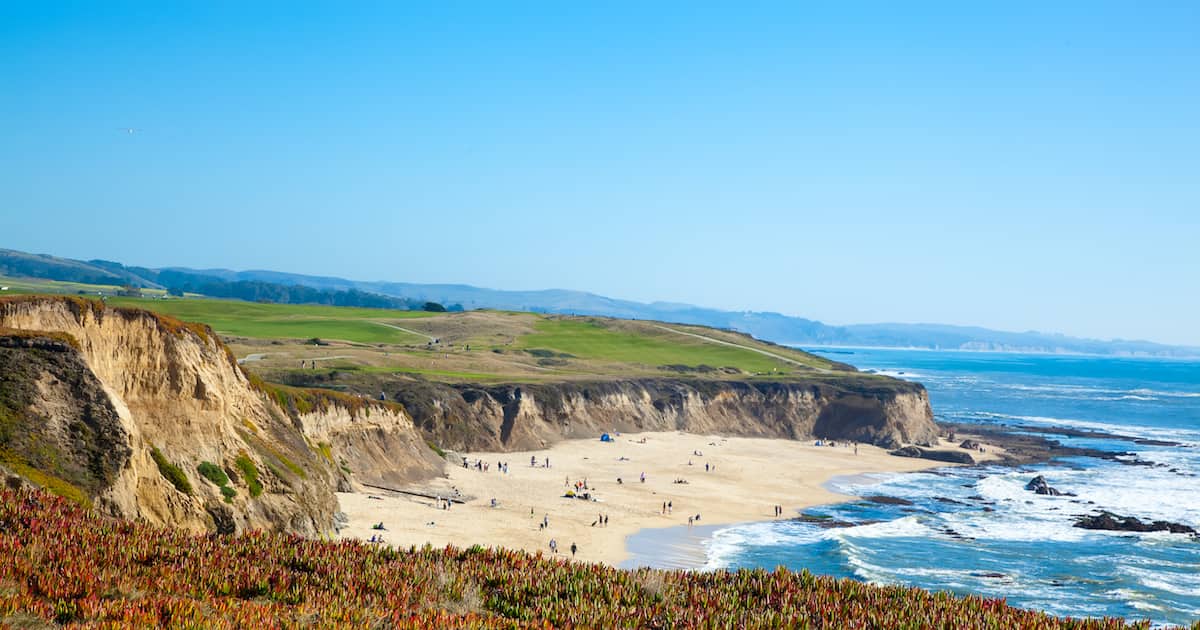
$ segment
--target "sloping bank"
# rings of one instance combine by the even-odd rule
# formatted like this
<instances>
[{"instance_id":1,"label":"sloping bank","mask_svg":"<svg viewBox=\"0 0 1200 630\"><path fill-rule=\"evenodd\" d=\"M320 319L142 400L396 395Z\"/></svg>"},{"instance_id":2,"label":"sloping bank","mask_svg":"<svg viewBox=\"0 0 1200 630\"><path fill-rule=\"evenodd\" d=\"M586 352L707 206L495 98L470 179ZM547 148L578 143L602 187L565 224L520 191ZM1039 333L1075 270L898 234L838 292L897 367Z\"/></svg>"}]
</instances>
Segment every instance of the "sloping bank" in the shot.
<instances>
[{"instance_id":1,"label":"sloping bank","mask_svg":"<svg viewBox=\"0 0 1200 630\"><path fill-rule=\"evenodd\" d=\"M919 384L851 373L807 382L749 382L670 379L650 379L488 386L452 385L410 380L391 386L396 400L403 404L430 440L445 448L473 451L509 451L541 448L565 438L593 438L606 431L632 432L673 430L766 438L852 440L892 448L905 444L935 445L938 432L925 389Z\"/></svg>"},{"instance_id":2,"label":"sloping bank","mask_svg":"<svg viewBox=\"0 0 1200 630\"><path fill-rule=\"evenodd\" d=\"M179 321L142 310L106 307L99 302L72 298L20 297L0 299L0 474L0 478L29 481L115 516L202 531L237 532L256 528L314 536L331 531L337 506L334 490L358 482L404 482L439 474L442 462L424 443L401 405L378 403L336 393L277 387L248 377L208 327Z\"/></svg>"},{"instance_id":3,"label":"sloping bank","mask_svg":"<svg viewBox=\"0 0 1200 630\"><path fill-rule=\"evenodd\" d=\"M256 528L318 536L332 530L336 489L354 489L361 483L399 485L440 475L444 464L426 442L461 450L513 450L539 448L567 438L593 438L603 431L680 431L794 439L849 439L885 446L933 443L938 435L925 391L921 385L846 372L803 382L737 382L673 379L491 386L451 385L396 379L382 383L401 404L378 402L343 393L268 384L245 373L208 326L186 323L139 309L111 308L90 299L33 296L0 299L0 466L1 478L25 479L112 515L201 531L238 532Z\"/></svg>"}]
</instances>

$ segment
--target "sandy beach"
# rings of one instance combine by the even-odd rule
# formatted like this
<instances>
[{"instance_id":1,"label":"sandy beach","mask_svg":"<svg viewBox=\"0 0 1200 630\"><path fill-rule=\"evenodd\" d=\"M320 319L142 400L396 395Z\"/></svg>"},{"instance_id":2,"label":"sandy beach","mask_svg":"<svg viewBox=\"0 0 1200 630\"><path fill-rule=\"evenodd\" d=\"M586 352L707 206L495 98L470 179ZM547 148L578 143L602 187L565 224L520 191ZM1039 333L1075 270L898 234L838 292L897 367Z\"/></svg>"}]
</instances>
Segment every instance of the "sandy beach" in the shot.
<instances>
[{"instance_id":1,"label":"sandy beach","mask_svg":"<svg viewBox=\"0 0 1200 630\"><path fill-rule=\"evenodd\" d=\"M690 517L701 526L774 519L776 505L782 506L782 518L792 517L802 508L850 499L822 487L834 476L884 472L906 472L948 465L940 462L891 456L878 447L859 445L815 446L814 442L711 436L665 432L615 435L610 443L597 439L564 441L542 451L466 454L470 467L447 464L444 478L400 489L448 497L458 492L467 502L439 510L437 500L367 488L367 492L339 493L338 500L350 523L339 535L369 540L373 535L394 546L424 545L496 546L551 553L550 540L557 541L559 555L571 556L570 545L577 545L576 559L616 565L628 557L625 538L641 529L686 526ZM563 497L578 482L586 482L589 499ZM488 464L486 472L475 468L476 460ZM994 458L998 450L990 447L984 458ZM381 522L385 530L371 528Z\"/></svg>"}]
</instances>

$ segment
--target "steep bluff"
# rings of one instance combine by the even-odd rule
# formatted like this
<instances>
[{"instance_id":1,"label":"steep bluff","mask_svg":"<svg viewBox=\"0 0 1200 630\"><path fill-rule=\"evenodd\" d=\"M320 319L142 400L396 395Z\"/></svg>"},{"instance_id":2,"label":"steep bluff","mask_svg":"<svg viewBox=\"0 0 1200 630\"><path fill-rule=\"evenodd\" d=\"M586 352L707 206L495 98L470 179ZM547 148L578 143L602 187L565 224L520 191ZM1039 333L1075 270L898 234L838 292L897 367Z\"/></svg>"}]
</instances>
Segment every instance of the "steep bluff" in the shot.
<instances>
[{"instance_id":1,"label":"steep bluff","mask_svg":"<svg viewBox=\"0 0 1200 630\"><path fill-rule=\"evenodd\" d=\"M604 431L634 432L667 430L792 439L830 438L854 440L893 448L902 444L935 444L938 432L924 387L914 383L848 375L835 380L806 382L742 382L665 379L491 386L447 385L416 381L395 386L395 395L430 439L447 448L473 450L522 450L538 448L562 439L595 436Z\"/></svg>"},{"instance_id":2,"label":"steep bluff","mask_svg":"<svg viewBox=\"0 0 1200 630\"><path fill-rule=\"evenodd\" d=\"M40 484L78 494L109 514L203 531L266 529L316 535L330 530L336 505L333 490L354 480L385 481L431 475L439 468L401 407L332 398L290 409L278 405L278 393L251 381L208 327L183 323L140 310L104 307L101 303L70 298L8 298L0 304L0 465ZM227 474L234 494L227 501L219 487L197 472L201 462L211 462Z\"/></svg>"},{"instance_id":3,"label":"steep bluff","mask_svg":"<svg viewBox=\"0 0 1200 630\"><path fill-rule=\"evenodd\" d=\"M0 299L0 467L117 516L205 531L235 532L260 528L315 536L331 529L336 508L335 489L354 489L361 484L400 485L441 474L444 463L425 442L452 449L509 451L540 448L566 438L593 438L603 431L680 431L794 439L849 439L891 447L935 442L937 433L925 390L919 384L851 373L816 375L807 381L749 382L674 378L498 385L444 384L382 376L365 391L387 391L395 402L373 401L350 394L266 383L245 373L210 329L135 309L109 308L97 302L72 298L22 297ZM228 476L224 489L208 478ZM205 461L212 464L206 476L198 470Z\"/></svg>"}]
</instances>

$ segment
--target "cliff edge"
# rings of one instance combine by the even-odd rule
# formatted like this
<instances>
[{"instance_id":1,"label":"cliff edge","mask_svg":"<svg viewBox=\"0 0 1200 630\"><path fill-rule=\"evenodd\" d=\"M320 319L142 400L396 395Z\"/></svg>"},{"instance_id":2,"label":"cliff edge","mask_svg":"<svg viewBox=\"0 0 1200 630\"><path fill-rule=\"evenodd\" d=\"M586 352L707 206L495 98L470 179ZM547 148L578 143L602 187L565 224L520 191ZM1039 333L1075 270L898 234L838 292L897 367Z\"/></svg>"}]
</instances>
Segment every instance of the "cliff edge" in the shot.
<instances>
[{"instance_id":1,"label":"cliff edge","mask_svg":"<svg viewBox=\"0 0 1200 630\"><path fill-rule=\"evenodd\" d=\"M894 449L903 444L935 445L938 433L925 388L918 384L895 380L846 375L835 379L787 382L650 379L490 386L456 385L411 381L393 386L395 400L402 402L431 441L451 449L515 451L541 448L562 439L595 437L606 431L630 432L671 430L769 438L854 440Z\"/></svg>"},{"instance_id":2,"label":"cliff edge","mask_svg":"<svg viewBox=\"0 0 1200 630\"><path fill-rule=\"evenodd\" d=\"M440 472L440 462L419 437L403 408L348 397L318 396L319 404L283 405L294 399L249 378L207 326L186 323L138 309L110 308L89 299L30 297L0 299L0 467L115 516L202 531L235 532L259 528L315 536L331 530L336 509L335 487L351 487L358 471L367 482L426 476Z\"/></svg>"}]
</instances>

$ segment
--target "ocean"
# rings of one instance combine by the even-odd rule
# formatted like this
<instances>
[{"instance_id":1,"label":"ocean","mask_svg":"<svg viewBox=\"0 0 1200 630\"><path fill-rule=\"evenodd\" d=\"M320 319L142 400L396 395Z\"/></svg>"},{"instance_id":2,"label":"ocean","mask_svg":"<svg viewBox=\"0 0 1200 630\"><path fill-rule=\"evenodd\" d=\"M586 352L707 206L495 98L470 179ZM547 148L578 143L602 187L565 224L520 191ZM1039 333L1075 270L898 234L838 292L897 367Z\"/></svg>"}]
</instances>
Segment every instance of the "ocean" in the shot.
<instances>
[{"instance_id":1,"label":"ocean","mask_svg":"<svg viewBox=\"0 0 1200 630\"><path fill-rule=\"evenodd\" d=\"M1186 623L1200 619L1200 541L1180 534L1091 531L1074 527L1076 517L1103 509L1118 514L1177 522L1200 529L1200 361L874 349L848 349L825 355L870 370L924 383L938 421L1004 425L1037 434L1039 426L1091 429L1126 437L1118 440L1046 435L1065 444L1134 455L1153 465L1129 465L1087 456L1022 467L946 468L928 472L836 479L834 490L858 496L881 495L905 500L896 504L859 501L808 509L806 513L848 522L853 526L829 529L798 521L765 522L711 528L696 542L707 569L784 566L875 583L900 583L928 589L1006 598L1009 604L1066 616L1121 616L1163 623ZM1023 488L1038 473L1058 489L1078 496L1039 496ZM1175 442L1175 446L1138 444L1136 440ZM636 557L640 543L635 535L629 544Z\"/></svg>"}]
</instances>

